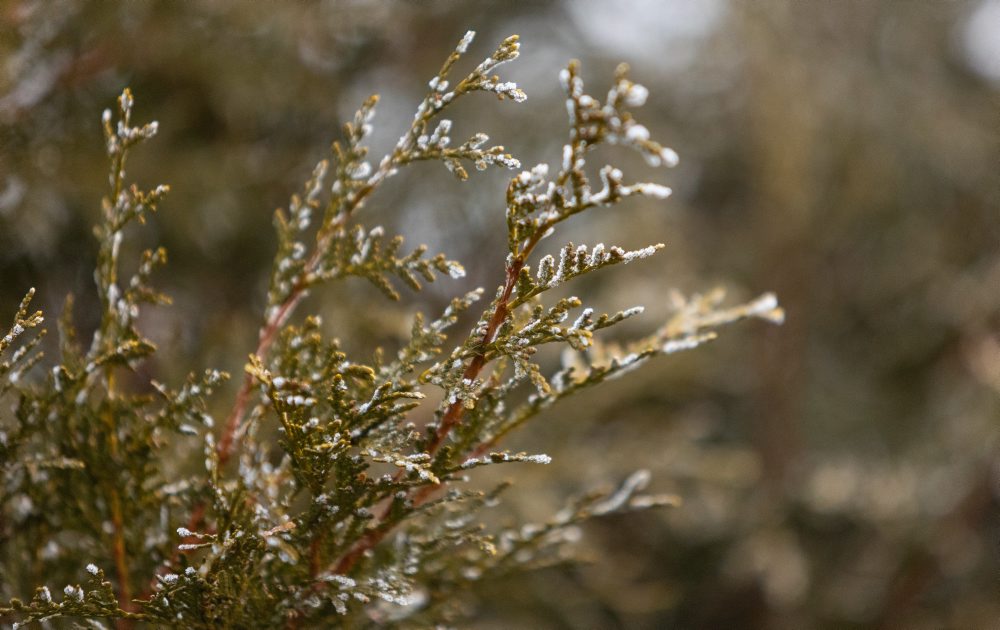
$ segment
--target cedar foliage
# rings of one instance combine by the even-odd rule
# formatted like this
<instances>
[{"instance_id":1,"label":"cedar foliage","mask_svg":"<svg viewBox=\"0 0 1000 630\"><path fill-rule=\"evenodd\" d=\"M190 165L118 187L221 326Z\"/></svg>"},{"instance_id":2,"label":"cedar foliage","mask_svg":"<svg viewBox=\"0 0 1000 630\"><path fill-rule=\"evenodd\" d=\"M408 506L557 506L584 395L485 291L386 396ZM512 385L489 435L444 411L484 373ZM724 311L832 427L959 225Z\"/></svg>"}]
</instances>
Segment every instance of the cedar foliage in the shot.
<instances>
[{"instance_id":1,"label":"cedar foliage","mask_svg":"<svg viewBox=\"0 0 1000 630\"><path fill-rule=\"evenodd\" d=\"M469 167L520 169L520 163L481 133L453 145L450 121L440 117L453 101L479 91L520 103L526 94L492 72L519 55L518 37L509 37L469 73L456 81L451 74L473 39L470 31L448 57L395 147L373 167L366 146L378 98L367 99L305 185L274 218L278 241L257 347L250 353L231 412L218 424L208 401L229 375L217 370L196 370L179 386L153 382L142 394L119 382L157 350L135 325L141 308L170 302L151 285L152 272L167 261L163 248L145 251L127 282L121 276L121 242L134 223L143 223L170 191L165 185L146 192L124 181L129 151L156 135L157 123L133 126L133 97L128 89L102 118L110 170L97 236L98 258L94 276L101 308L100 325L85 345L74 330L72 300L67 300L59 325L58 361L43 371L39 366L43 315L31 311L29 290L0 344L0 393L5 403L0 436L2 571L8 585L38 585L32 596L0 605L0 618L22 624L63 617L127 627L137 622L194 628L340 625L422 627L455 620L462 611L455 598L477 580L565 561L579 522L595 516L678 504L678 497L642 494L650 475L639 470L611 492L581 494L544 523L490 531L479 513L496 505L507 484L483 492L470 485L474 468L514 462L546 464L550 456L504 450L502 438L568 396L614 378L657 356L691 349L715 338L715 328L750 316L780 322L783 315L772 294L726 309L719 293L675 299L675 315L646 336L624 345L603 344L598 332L642 313L641 306L599 315L576 296L546 301L547 291L591 272L653 256L661 244L630 252L616 246L567 244L554 256L532 257L537 245L572 216L639 196L666 199L671 189L655 183L627 183L619 168L603 166L596 187L587 173L588 154L607 143L637 151L653 166L674 166L678 158L632 116L648 95L620 65L603 102L585 92L576 62L559 74L567 99L569 133L558 168L539 165L513 176L506 191L507 253L496 253L505 274L468 334L450 342L449 331L484 295L482 288L458 296L437 316L414 315L410 339L394 353L378 348L368 360L349 356L323 330L320 316L297 313L306 293L347 277L366 279L394 301L443 275L462 278L461 264L362 223L358 216L375 190L413 161L435 160L461 180L469 179ZM204 468L178 476L169 456L175 445L204 453ZM550 375L533 359L538 348L551 344L565 347L562 368ZM413 412L437 389L432 422L417 424ZM261 435L276 426L281 439L275 445ZM67 584L55 596L45 583Z\"/></svg>"}]
</instances>

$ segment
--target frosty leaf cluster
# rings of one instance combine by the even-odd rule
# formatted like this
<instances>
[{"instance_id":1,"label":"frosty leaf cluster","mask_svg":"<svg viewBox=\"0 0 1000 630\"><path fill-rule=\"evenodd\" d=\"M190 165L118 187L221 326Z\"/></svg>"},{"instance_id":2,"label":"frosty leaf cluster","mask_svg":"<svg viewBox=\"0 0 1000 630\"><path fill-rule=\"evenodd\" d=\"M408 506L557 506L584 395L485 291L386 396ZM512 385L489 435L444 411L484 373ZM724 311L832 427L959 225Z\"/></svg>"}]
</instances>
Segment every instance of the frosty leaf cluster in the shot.
<instances>
[{"instance_id":1,"label":"frosty leaf cluster","mask_svg":"<svg viewBox=\"0 0 1000 630\"><path fill-rule=\"evenodd\" d=\"M56 361L43 370L40 351L42 313L31 312L29 291L0 343L0 394L4 402L0 440L3 595L0 619L22 624L66 616L128 627L140 622L197 628L388 624L419 628L456 619L464 609L458 603L474 582L570 560L581 522L611 513L678 505L677 497L643 494L650 475L639 470L614 490L586 492L542 523L496 529L483 525L509 485L483 490L476 484L476 469L501 464L547 464L560 454L512 452L501 445L506 435L571 395L633 370L645 361L710 342L719 327L749 316L779 322L783 315L772 294L736 307L724 307L722 293L672 298L673 316L646 336L623 344L601 341L604 330L643 313L641 305L601 314L577 296L553 298L547 293L587 274L649 258L664 246L562 245L555 256L536 254L542 240L558 235L558 224L588 210L613 207L636 195L664 201L671 189L657 183L628 181L620 169L606 164L593 175L587 159L603 144L637 151L651 167L676 165L676 153L654 140L633 115L649 94L619 66L603 102L587 94L576 62L561 73L569 126L558 165L541 164L512 176L506 192L507 251L494 253L504 280L493 289L461 287L442 313L414 314L409 336L395 348L373 348L367 356L350 356L319 315L302 312L305 295L333 282L367 280L393 301L444 277L460 284L465 274L461 263L364 222L363 209L398 171L417 161L435 160L460 179L492 166L518 170L521 163L480 132L452 138L454 123L443 116L453 102L482 92L517 104L527 99L520 87L495 75L497 68L519 56L519 39L512 35L464 76L456 73L474 38L466 34L435 75L411 122L385 156L371 160L368 144L379 98L367 99L305 184L274 217L277 247L256 347L250 348L233 400L219 400L226 372L198 367L182 383L151 382L140 368L157 349L137 326L140 309L170 302L152 286L155 269L167 261L162 247L122 261L122 243L166 198L166 185L144 191L126 182L126 159L133 148L156 135L157 123L133 126L134 99L128 89L102 118L110 170L98 227L95 281L102 319L87 345L77 339L71 298L63 308ZM562 348L562 364L554 370L536 354L544 346ZM38 588L27 602L12 590L28 584Z\"/></svg>"}]
</instances>

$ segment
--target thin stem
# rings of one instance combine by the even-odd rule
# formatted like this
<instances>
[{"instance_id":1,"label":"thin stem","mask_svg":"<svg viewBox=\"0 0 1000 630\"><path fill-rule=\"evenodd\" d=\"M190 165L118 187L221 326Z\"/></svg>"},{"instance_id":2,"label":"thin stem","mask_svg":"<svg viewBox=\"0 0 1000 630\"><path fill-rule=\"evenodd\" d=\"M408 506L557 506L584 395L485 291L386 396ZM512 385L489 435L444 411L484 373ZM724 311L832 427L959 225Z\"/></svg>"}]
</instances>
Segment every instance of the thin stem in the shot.
<instances>
[{"instance_id":1,"label":"thin stem","mask_svg":"<svg viewBox=\"0 0 1000 630\"><path fill-rule=\"evenodd\" d=\"M112 188L109 202L110 216L106 217L108 234L101 244L101 256L104 266L101 280L98 284L104 308L102 320L102 336L106 337L113 324L109 314L112 307L109 290L117 281L117 249L113 242L118 231L115 227L117 219L113 214L124 186L124 169L128 151L123 145L112 161ZM109 504L112 527L112 554L118 585L118 596L119 608L127 612L134 612L131 590L124 531L125 526L120 492L113 483L108 490ZM105 422L108 433L108 451L111 461L117 463L119 448L115 418L110 414L105 414ZM104 371L107 396L109 400L116 397L116 381L113 366L109 364ZM130 619L117 619L115 626L121 630L128 630L134 625ZM98 351L95 345L91 351Z\"/></svg>"},{"instance_id":2,"label":"thin stem","mask_svg":"<svg viewBox=\"0 0 1000 630\"><path fill-rule=\"evenodd\" d=\"M112 553L118 585L118 596L119 608L128 612L134 612L132 600L124 532L124 519L120 494L117 487L111 485L108 490L108 496L111 520L113 530L112 537ZM110 458L114 463L118 458L118 441L114 419L111 414L105 414L104 419L108 433L108 445ZM109 368L107 376L108 397L114 396L114 380ZM126 619L119 619L115 626L121 630L126 630L132 627L132 622Z\"/></svg>"},{"instance_id":3,"label":"thin stem","mask_svg":"<svg viewBox=\"0 0 1000 630\"><path fill-rule=\"evenodd\" d=\"M463 378L469 381L474 381L479 375L486 363L485 352L485 346L492 342L498 329L509 315L508 304L520 272L524 265L524 259L519 257L511 265L507 270L506 278L503 290L479 346L479 350L463 374ZM465 408L463 401L456 401L446 409L434 438L427 450L432 455L437 452L452 429L461 421Z\"/></svg>"},{"instance_id":4,"label":"thin stem","mask_svg":"<svg viewBox=\"0 0 1000 630\"><path fill-rule=\"evenodd\" d=\"M446 105L435 107L429 94L420 105L418 116L400 139L388 159L383 161L378 169L355 195L347 198L347 202L330 222L323 224L317 236L317 246L306 263L301 277L306 278L315 272L335 232L347 222L352 214L380 183L392 175L396 168L410 162L410 154L421 130L432 119L441 113ZM246 374L216 449L219 466L224 466L232 456L237 434L246 413L253 384L253 376ZM286 299L262 327L259 334L259 342L255 354L261 361L265 361L275 338L282 325L288 320L304 296L307 285L300 282L293 287ZM507 304L527 254L541 236L539 235L521 257L516 260L507 271L505 290L483 338L483 345L489 343L508 314ZM459 404L448 409L430 450L436 452L452 427L460 421L463 407ZM322 534L318 534L313 540L310 552L310 572L315 576L319 571ZM479 353L466 370L467 377L475 379L485 364L485 357ZM192 513L188 529L194 530L199 526L205 512L204 504L197 504ZM459 56L453 53L438 72L438 79L443 80ZM474 74L470 74L454 89L454 95L458 96L468 91L468 85ZM386 533L382 533L357 554L376 544ZM379 520L385 525L391 503ZM352 566L357 559L348 561ZM389 523L385 532L393 527ZM348 554L341 563L352 555Z\"/></svg>"},{"instance_id":5,"label":"thin stem","mask_svg":"<svg viewBox=\"0 0 1000 630\"><path fill-rule=\"evenodd\" d=\"M314 274L319 265L336 230L342 227L353 213L374 190L378 182L383 180L396 160L395 156L389 163L369 179L369 185L361 188L351 200L350 205L343 209L324 229L317 237L317 246L306 263L302 276L304 278ZM271 347L281 327L285 324L305 295L308 285L302 281L294 285L283 303L264 324L259 331L259 343L254 353L262 362L266 361ZM252 375L246 374L226 423L225 429L216 449L220 467L225 465L232 455L236 434L245 416L253 383Z\"/></svg>"},{"instance_id":6,"label":"thin stem","mask_svg":"<svg viewBox=\"0 0 1000 630\"><path fill-rule=\"evenodd\" d=\"M127 611L132 611L131 595L123 528L124 527L120 496L117 490L111 490L111 509L112 523L114 528L113 547L114 560L119 586L118 600L120 608ZM120 622L120 628L124 622Z\"/></svg>"},{"instance_id":7,"label":"thin stem","mask_svg":"<svg viewBox=\"0 0 1000 630\"><path fill-rule=\"evenodd\" d=\"M408 145L396 149L390 158L349 201L349 205L345 207L328 223L323 226L317 237L317 246L306 263L302 277L309 277L318 267L336 231L345 225L350 217L381 182L389 176L407 149ZM308 286L302 281L293 286L285 300L264 323L259 332L259 341L254 353L262 362L266 360L279 331L288 320L304 297ZM234 405L227 419L224 430L215 450L220 468L226 465L232 456L235 448L236 436L245 416L253 386L253 377L247 373L235 398ZM197 531L202 525L207 509L203 501L194 506L187 525L188 530ZM176 552L170 562L160 567L161 574L177 561L180 552ZM321 540L317 538L313 544L312 555L316 563ZM155 577L149 588L156 583Z\"/></svg>"},{"instance_id":8,"label":"thin stem","mask_svg":"<svg viewBox=\"0 0 1000 630\"><path fill-rule=\"evenodd\" d=\"M416 141L421 126L440 113L443 108L435 109L429 106L429 96L421 106L423 115L410 126L387 160L383 161L377 171L368 179L367 184L346 200L346 204L329 223L325 223L317 236L317 246L306 263L302 277L308 277L316 271L336 231L345 225L354 212L360 207L371 193L400 166L406 163L406 158ZM300 282L293 287L285 301L265 323L260 330L260 341L255 353L262 361L266 360L268 352L280 328L288 319L304 296L307 285ZM217 449L220 466L225 464L231 456L235 437L244 417L254 379L248 374L244 378Z\"/></svg>"},{"instance_id":9,"label":"thin stem","mask_svg":"<svg viewBox=\"0 0 1000 630\"><path fill-rule=\"evenodd\" d=\"M498 330L510 314L509 307L512 294L521 271L532 252L551 225L547 222L537 230L507 268L504 285L486 329L478 345L477 353L463 374L463 378L471 381L477 378L487 363L485 353L486 346L493 341ZM379 518L379 524L364 535L335 565L333 571L338 574L346 574L351 570L364 553L378 544L397 524L388 520L391 514L392 501L385 508ZM460 423L465 410L464 401L456 401L446 409L434 438L426 450L432 456L438 451L453 428ZM423 486L412 499L418 507L445 484ZM402 475L402 471L396 474L397 479Z\"/></svg>"},{"instance_id":10,"label":"thin stem","mask_svg":"<svg viewBox=\"0 0 1000 630\"><path fill-rule=\"evenodd\" d=\"M227 419L225 430L216 448L219 466L225 466L233 452L234 439L245 415L253 383L253 378L250 374L246 374L240 389L237 394L234 405ZM297 285L284 303L275 314L261 329L259 335L259 344L253 354L265 361L279 329L285 323L304 296L305 286Z\"/></svg>"},{"instance_id":11,"label":"thin stem","mask_svg":"<svg viewBox=\"0 0 1000 630\"><path fill-rule=\"evenodd\" d=\"M510 301L520 273L533 250L551 226L549 221L537 229L518 254L507 269L503 290L478 347L477 353L462 376L471 381L477 378L486 364L485 347L493 341L498 330L510 314ZM436 453L451 430L460 422L465 409L463 401L456 401L447 408L434 439L427 451L432 455Z\"/></svg>"}]
</instances>

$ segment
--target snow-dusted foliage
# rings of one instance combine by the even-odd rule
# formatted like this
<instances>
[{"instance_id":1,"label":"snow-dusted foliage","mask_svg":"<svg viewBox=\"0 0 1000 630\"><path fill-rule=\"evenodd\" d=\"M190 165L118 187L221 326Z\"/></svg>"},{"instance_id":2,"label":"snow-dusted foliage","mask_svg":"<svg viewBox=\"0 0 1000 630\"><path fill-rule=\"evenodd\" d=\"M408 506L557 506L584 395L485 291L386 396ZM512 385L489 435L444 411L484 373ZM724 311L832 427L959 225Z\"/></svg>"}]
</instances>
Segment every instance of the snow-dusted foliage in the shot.
<instances>
[{"instance_id":1,"label":"snow-dusted foliage","mask_svg":"<svg viewBox=\"0 0 1000 630\"><path fill-rule=\"evenodd\" d=\"M478 513L495 505L506 486L480 492L469 485L479 467L510 463L547 464L560 454L509 452L500 445L505 435L573 393L623 374L654 357L696 347L714 338L715 328L749 316L779 322L783 313L770 293L746 305L722 309L720 294L674 299L675 316L645 337L622 345L604 344L599 332L644 312L638 306L600 315L576 296L546 301L547 292L590 272L655 256L661 243L630 251L618 246L565 244L556 256L537 256L535 249L565 221L591 208L615 206L633 195L665 200L671 189L656 183L629 183L620 169L604 165L593 186L586 163L592 149L607 143L636 151L652 166L674 166L678 157L633 117L649 94L619 66L604 102L585 93L577 63L562 72L570 128L560 165L538 165L511 178L506 195L507 251L494 253L505 274L468 334L453 341L447 335L484 294L482 288L463 293L433 320L416 314L408 341L392 355L379 348L368 362L350 356L324 330L319 316L299 313L305 294L341 279L364 278L394 300L444 276L462 279L462 265L361 223L362 210L372 193L413 161L437 160L463 181L469 177L466 166L520 169L520 163L480 132L460 144L451 142L452 122L441 116L453 102L478 91L522 103L525 93L492 73L519 54L518 37L508 38L468 74L455 80L451 73L474 40L470 31L432 79L411 123L387 156L370 163L365 142L372 129L377 97L367 100L288 207L274 214L278 243L257 345L250 353L241 385L224 422L213 419L207 399L228 375L211 369L177 387L155 382L136 388L139 364L156 349L135 326L141 305L169 301L150 287L150 273L167 259L162 248L142 254L136 275L124 283L118 277L124 227L146 218L169 190L163 185L145 193L123 181L128 150L156 134L156 123L131 127L133 98L127 89L120 98L117 117L105 111L103 123L111 169L98 235L99 251L95 277L102 313L87 350L77 343L70 302L60 325L59 360L39 382L25 377L36 363L41 313L29 314L30 291L0 343L0 394L16 392L14 429L0 435L2 511L34 556L72 563L81 584L67 584L58 600L42 585L28 602L13 600L0 608L0 617L26 623L60 616L195 628L354 626L385 623L429 627L459 615L455 595L473 581L563 561L585 518L679 503L677 497L642 494L650 475L640 470L611 492L585 494L544 522L489 532ZM164 470L168 442L204 454L188 477L171 479ZM548 375L534 356L546 343L564 347L563 367Z\"/></svg>"}]
</instances>

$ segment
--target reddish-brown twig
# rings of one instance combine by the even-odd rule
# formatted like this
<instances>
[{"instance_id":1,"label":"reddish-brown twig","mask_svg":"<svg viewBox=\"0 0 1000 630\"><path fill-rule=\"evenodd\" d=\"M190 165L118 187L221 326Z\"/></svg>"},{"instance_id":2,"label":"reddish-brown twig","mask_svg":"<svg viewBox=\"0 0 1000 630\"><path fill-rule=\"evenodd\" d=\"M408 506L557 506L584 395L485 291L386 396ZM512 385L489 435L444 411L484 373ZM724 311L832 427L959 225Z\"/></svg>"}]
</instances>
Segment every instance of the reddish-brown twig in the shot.
<instances>
[{"instance_id":1,"label":"reddish-brown twig","mask_svg":"<svg viewBox=\"0 0 1000 630\"><path fill-rule=\"evenodd\" d=\"M476 380L486 364L486 346L493 341L498 330L510 314L509 309L510 300L522 269L532 251L551 226L549 223L539 227L506 269L504 286L496 303L495 308L479 344L479 351L464 371L463 378L472 381ZM347 574L362 556L380 542L392 530L396 523L388 521L393 503L389 502L380 516L378 524L367 532L338 560L333 569L334 573ZM464 401L458 400L447 407L433 439L426 451L433 456L438 451L453 428L459 424L465 411ZM414 505L420 505L444 485L443 484L422 487L413 498ZM312 563L316 564L315 556Z\"/></svg>"}]
</instances>

